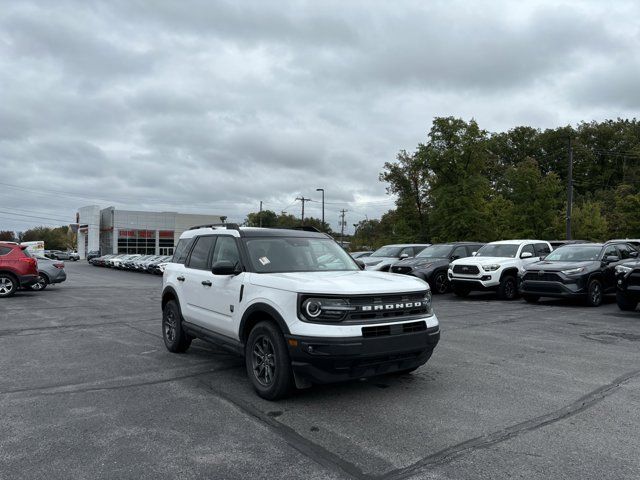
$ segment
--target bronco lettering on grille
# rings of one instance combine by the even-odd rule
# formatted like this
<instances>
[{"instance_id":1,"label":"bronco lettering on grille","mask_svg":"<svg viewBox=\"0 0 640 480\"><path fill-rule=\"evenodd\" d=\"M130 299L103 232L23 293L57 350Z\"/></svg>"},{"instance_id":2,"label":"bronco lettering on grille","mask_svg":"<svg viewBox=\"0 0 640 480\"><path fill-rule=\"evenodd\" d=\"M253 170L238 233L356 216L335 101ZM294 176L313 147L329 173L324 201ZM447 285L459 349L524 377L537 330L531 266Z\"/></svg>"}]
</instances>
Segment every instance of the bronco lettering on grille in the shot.
<instances>
[{"instance_id":1,"label":"bronco lettering on grille","mask_svg":"<svg viewBox=\"0 0 640 480\"><path fill-rule=\"evenodd\" d=\"M420 301L416 301L412 302L389 304L366 305L360 307L360 310L364 312L378 311L389 310L397 310L413 308L421 308L425 303Z\"/></svg>"}]
</instances>

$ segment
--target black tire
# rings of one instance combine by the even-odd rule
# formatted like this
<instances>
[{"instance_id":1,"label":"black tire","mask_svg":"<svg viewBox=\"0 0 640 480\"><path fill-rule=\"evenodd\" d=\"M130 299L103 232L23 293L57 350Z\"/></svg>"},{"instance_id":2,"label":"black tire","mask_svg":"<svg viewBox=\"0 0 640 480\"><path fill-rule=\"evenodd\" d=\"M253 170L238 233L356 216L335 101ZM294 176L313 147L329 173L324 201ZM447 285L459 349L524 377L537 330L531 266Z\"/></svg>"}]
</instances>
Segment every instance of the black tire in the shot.
<instances>
[{"instance_id":1,"label":"black tire","mask_svg":"<svg viewBox=\"0 0 640 480\"><path fill-rule=\"evenodd\" d=\"M48 277L45 273L40 273L38 277L38 281L34 284L30 286L29 287L30 290L35 291L40 291L44 290L48 286L50 282Z\"/></svg>"},{"instance_id":2,"label":"black tire","mask_svg":"<svg viewBox=\"0 0 640 480\"><path fill-rule=\"evenodd\" d=\"M245 363L248 376L255 390L259 396L268 400L277 400L286 397L293 390L293 374L287 347L282 333L277 326L270 322L264 321L257 324L250 332L245 349Z\"/></svg>"},{"instance_id":3,"label":"black tire","mask_svg":"<svg viewBox=\"0 0 640 480\"><path fill-rule=\"evenodd\" d=\"M507 300L513 300L517 298L518 294L517 281L515 277L511 275L505 275L501 280L498 291L498 295L500 299Z\"/></svg>"},{"instance_id":4,"label":"black tire","mask_svg":"<svg viewBox=\"0 0 640 480\"><path fill-rule=\"evenodd\" d=\"M0 298L7 298L14 295L18 288L18 283L17 278L10 274L6 273L0 273Z\"/></svg>"},{"instance_id":5,"label":"black tire","mask_svg":"<svg viewBox=\"0 0 640 480\"><path fill-rule=\"evenodd\" d=\"M625 311L634 311L638 305L638 301L629 300L625 295L620 292L616 292L616 300L620 310Z\"/></svg>"},{"instance_id":6,"label":"black tire","mask_svg":"<svg viewBox=\"0 0 640 480\"><path fill-rule=\"evenodd\" d=\"M431 288L433 292L439 294L443 294L447 293L450 289L449 281L448 281L446 272L442 271L436 273L433 277Z\"/></svg>"},{"instance_id":7,"label":"black tire","mask_svg":"<svg viewBox=\"0 0 640 480\"><path fill-rule=\"evenodd\" d=\"M523 294L522 297L527 303L537 303L539 300L540 296L535 295Z\"/></svg>"},{"instance_id":8,"label":"black tire","mask_svg":"<svg viewBox=\"0 0 640 480\"><path fill-rule=\"evenodd\" d=\"M587 305L593 307L599 307L602 303L603 297L603 293L602 284L599 279L593 279L589 281L587 289Z\"/></svg>"},{"instance_id":9,"label":"black tire","mask_svg":"<svg viewBox=\"0 0 640 480\"><path fill-rule=\"evenodd\" d=\"M460 286L453 284L452 287L453 292L456 296L461 297L466 297L470 294L470 289Z\"/></svg>"},{"instance_id":10,"label":"black tire","mask_svg":"<svg viewBox=\"0 0 640 480\"><path fill-rule=\"evenodd\" d=\"M164 342L166 347L170 352L177 353L183 353L187 351L192 342L192 338L188 336L182 327L182 316L178 304L172 300L167 302L163 309L162 329Z\"/></svg>"}]
</instances>

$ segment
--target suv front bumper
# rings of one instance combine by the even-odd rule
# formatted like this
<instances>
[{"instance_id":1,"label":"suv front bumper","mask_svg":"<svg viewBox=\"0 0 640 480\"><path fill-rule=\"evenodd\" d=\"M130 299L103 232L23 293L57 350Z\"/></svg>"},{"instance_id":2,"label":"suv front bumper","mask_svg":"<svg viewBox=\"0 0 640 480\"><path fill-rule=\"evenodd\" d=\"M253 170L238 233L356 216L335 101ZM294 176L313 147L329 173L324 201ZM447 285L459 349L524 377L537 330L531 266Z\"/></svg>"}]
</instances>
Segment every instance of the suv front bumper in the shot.
<instances>
[{"instance_id":1,"label":"suv front bumper","mask_svg":"<svg viewBox=\"0 0 640 480\"><path fill-rule=\"evenodd\" d=\"M313 383L327 383L374 376L415 368L427 362L440 338L439 325L419 332L371 337L360 337L338 338L285 335L294 374Z\"/></svg>"}]
</instances>

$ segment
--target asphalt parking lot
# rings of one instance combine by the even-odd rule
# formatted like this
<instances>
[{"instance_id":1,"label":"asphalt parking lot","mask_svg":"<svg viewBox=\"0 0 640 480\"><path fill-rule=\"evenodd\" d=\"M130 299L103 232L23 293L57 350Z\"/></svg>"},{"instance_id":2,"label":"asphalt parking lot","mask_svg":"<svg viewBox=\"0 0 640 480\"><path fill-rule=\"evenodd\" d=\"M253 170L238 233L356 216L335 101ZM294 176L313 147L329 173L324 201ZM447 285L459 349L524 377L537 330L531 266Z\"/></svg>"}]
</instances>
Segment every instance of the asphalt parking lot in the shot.
<instances>
[{"instance_id":1,"label":"asphalt parking lot","mask_svg":"<svg viewBox=\"0 0 640 480\"><path fill-rule=\"evenodd\" d=\"M430 362L411 375L316 387L274 404L256 397L246 380L242 360L197 340L184 356L166 352L160 333L160 277L98 268L82 262L67 264L68 282L41 292L23 292L0 303L0 412L0 478L14 479L59 478L230 478L485 479L542 478L567 479L640 478L640 312L620 312L613 301L597 309L554 300L531 306L523 302L499 302L490 295L475 295L463 300L450 295L435 297L434 304L442 326L442 339Z\"/></svg>"}]
</instances>

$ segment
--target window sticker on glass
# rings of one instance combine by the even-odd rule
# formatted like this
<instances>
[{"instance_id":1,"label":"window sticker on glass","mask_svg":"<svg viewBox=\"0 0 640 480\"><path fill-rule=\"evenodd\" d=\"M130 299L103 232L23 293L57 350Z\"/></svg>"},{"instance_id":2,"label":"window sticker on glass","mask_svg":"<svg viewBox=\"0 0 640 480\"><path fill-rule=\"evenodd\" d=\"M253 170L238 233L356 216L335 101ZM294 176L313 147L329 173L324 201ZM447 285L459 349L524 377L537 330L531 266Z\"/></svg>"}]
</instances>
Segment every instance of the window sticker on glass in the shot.
<instances>
[{"instance_id":1,"label":"window sticker on glass","mask_svg":"<svg viewBox=\"0 0 640 480\"><path fill-rule=\"evenodd\" d=\"M265 266L270 263L271 263L269 259L265 256L259 258L259 262L264 266Z\"/></svg>"}]
</instances>

